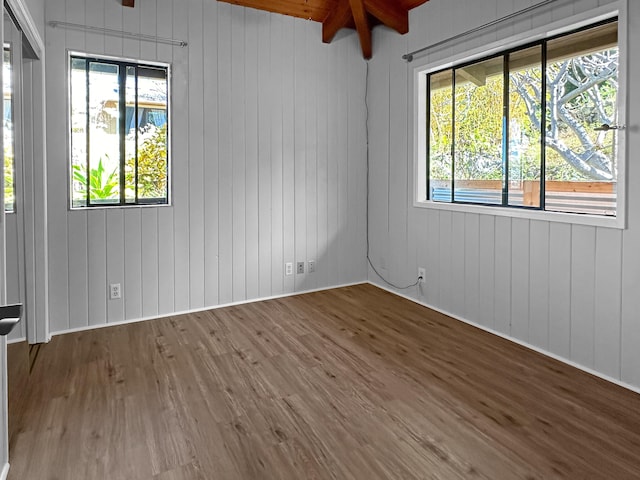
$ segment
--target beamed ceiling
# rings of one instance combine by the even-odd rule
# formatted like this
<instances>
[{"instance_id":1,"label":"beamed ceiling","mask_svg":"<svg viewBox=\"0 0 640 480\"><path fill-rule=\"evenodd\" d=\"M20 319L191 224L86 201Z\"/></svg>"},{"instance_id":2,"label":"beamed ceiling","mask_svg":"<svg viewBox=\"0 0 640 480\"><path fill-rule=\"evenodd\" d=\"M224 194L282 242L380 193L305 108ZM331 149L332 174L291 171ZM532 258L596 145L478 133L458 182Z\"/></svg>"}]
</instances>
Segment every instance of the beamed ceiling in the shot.
<instances>
[{"instance_id":1,"label":"beamed ceiling","mask_svg":"<svg viewBox=\"0 0 640 480\"><path fill-rule=\"evenodd\" d=\"M372 57L372 28L378 25L385 25L401 34L407 33L409 29L408 11L424 3L429 0L218 0L228 3L306 19L322 23L322 41L329 44L340 29L344 28L356 30L358 34L364 58L368 59ZM121 0L124 6L134 7L134 0Z\"/></svg>"}]
</instances>

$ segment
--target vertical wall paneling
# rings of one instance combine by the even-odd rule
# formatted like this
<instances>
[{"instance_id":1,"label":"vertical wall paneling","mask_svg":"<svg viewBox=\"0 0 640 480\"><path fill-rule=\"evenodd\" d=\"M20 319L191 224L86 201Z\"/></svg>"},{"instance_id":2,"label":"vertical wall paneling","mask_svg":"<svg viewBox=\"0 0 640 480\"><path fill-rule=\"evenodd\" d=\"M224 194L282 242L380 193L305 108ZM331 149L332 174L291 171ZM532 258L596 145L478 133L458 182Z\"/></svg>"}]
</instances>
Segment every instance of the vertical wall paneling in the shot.
<instances>
[{"instance_id":1,"label":"vertical wall paneling","mask_svg":"<svg viewBox=\"0 0 640 480\"><path fill-rule=\"evenodd\" d=\"M232 214L233 252L232 256L233 278L233 301L240 301L246 298L246 197L246 149L247 133L245 129L246 102L245 51L245 43L244 24L246 12L244 8L233 6L231 13L231 97L234 107L231 114L232 134L232 177L233 187Z\"/></svg>"},{"instance_id":2,"label":"vertical wall paneling","mask_svg":"<svg viewBox=\"0 0 640 480\"><path fill-rule=\"evenodd\" d=\"M231 119L233 108L231 93L232 84L231 71L232 54L231 49L231 5L224 3L219 3L217 28L218 34L218 96L219 100L218 123L218 139L219 173L220 179L225 179L217 185L218 194L219 222L219 303L227 303L233 301L233 213L233 195L232 130Z\"/></svg>"},{"instance_id":3,"label":"vertical wall paneling","mask_svg":"<svg viewBox=\"0 0 640 480\"><path fill-rule=\"evenodd\" d=\"M511 218L505 217L496 217L495 222L495 235L494 239L495 251L494 303L495 329L504 334L509 334L511 327L511 294L512 290L511 267L511 254L512 248L511 233Z\"/></svg>"},{"instance_id":4,"label":"vertical wall paneling","mask_svg":"<svg viewBox=\"0 0 640 480\"><path fill-rule=\"evenodd\" d=\"M284 245L284 191L283 179L284 175L283 150L284 125L283 108L283 64L282 47L284 40L283 24L284 20L282 16L272 15L270 19L270 36L269 34L271 66L269 85L270 92L268 106L270 114L269 119L270 127L269 131L271 143L271 233L271 291L274 296L284 292L284 263L292 260L285 256Z\"/></svg>"},{"instance_id":5,"label":"vertical wall paneling","mask_svg":"<svg viewBox=\"0 0 640 480\"><path fill-rule=\"evenodd\" d=\"M529 220L521 219L513 219L512 226L511 275L511 283L512 287L511 298L511 335L525 341L529 341L529 303L530 281L530 224Z\"/></svg>"},{"instance_id":6,"label":"vertical wall paneling","mask_svg":"<svg viewBox=\"0 0 640 480\"><path fill-rule=\"evenodd\" d=\"M565 358L571 358L570 344L571 334L571 279L572 275L571 264L571 229L570 225L551 223L550 228L550 245L554 248L550 248L549 263L549 351Z\"/></svg>"},{"instance_id":7,"label":"vertical wall paneling","mask_svg":"<svg viewBox=\"0 0 640 480\"><path fill-rule=\"evenodd\" d=\"M317 147L317 98L318 78L322 72L322 65L316 62L307 63L307 78L309 79L306 83L307 92L305 96L305 114L306 136L305 143L307 144L305 182L306 200L305 204L306 208L305 252L306 254L305 261L316 260L318 239L318 205L317 158L318 154ZM320 42L315 41L315 34L320 35L319 29L306 28L305 33L307 37L305 44L305 58L317 58L317 53L320 47ZM307 273L304 288L311 289L317 287L317 274L309 272L307 263L305 269ZM356 82L349 82L350 89L354 86ZM352 111L349 104L349 112ZM351 158L347 156L349 163ZM349 250L354 251L353 247Z\"/></svg>"},{"instance_id":8,"label":"vertical wall paneling","mask_svg":"<svg viewBox=\"0 0 640 480\"><path fill-rule=\"evenodd\" d=\"M271 70L270 21L257 22L257 63L256 67L257 109L257 185L258 233L257 237L258 253L257 273L258 281L258 297L265 297L271 295L272 287L272 221L271 217L272 207L272 184L271 179L272 159L270 121L271 117L271 109L269 93L272 88L270 80L274 74Z\"/></svg>"},{"instance_id":9,"label":"vertical wall paneling","mask_svg":"<svg viewBox=\"0 0 640 480\"><path fill-rule=\"evenodd\" d=\"M122 212L118 209L114 209L106 211L106 234L107 256L107 285L115 283L122 283L125 275L124 234L124 224ZM124 303L122 299L109 299L107 306L107 322L116 322L125 320Z\"/></svg>"},{"instance_id":10,"label":"vertical wall paneling","mask_svg":"<svg viewBox=\"0 0 640 480\"><path fill-rule=\"evenodd\" d=\"M88 263L87 286L89 293L88 318L87 320L89 325L98 325L106 323L107 319L107 257L106 253L107 249L107 243L106 220L104 210L96 210L89 213L87 217L87 253Z\"/></svg>"},{"instance_id":11,"label":"vertical wall paneling","mask_svg":"<svg viewBox=\"0 0 640 480\"><path fill-rule=\"evenodd\" d=\"M549 239L549 222L531 221L530 226L530 265L529 276L530 280L529 289L529 322L528 341L533 345L548 350L549 346L549 271L550 267L549 263L551 245Z\"/></svg>"},{"instance_id":12,"label":"vertical wall paneling","mask_svg":"<svg viewBox=\"0 0 640 480\"><path fill-rule=\"evenodd\" d=\"M596 242L596 228L587 226L573 226L572 231L571 258L571 268L572 272L571 285L571 355L578 363L590 367L594 366L595 327L594 322L595 292L595 264Z\"/></svg>"},{"instance_id":13,"label":"vertical wall paneling","mask_svg":"<svg viewBox=\"0 0 640 480\"><path fill-rule=\"evenodd\" d=\"M295 157L295 125L298 120L295 116L295 45L294 19L284 16L282 24L282 42L279 47L282 54L282 81L281 85L282 97L281 101L282 109L282 152L283 230L283 254L284 262L294 262L294 274L284 278L284 292L291 292L295 290L296 277L295 268L296 257L295 244L295 177L296 166Z\"/></svg>"},{"instance_id":14,"label":"vertical wall paneling","mask_svg":"<svg viewBox=\"0 0 640 480\"><path fill-rule=\"evenodd\" d=\"M452 218L453 214L449 211L441 211L439 215L439 243L438 258L439 262L438 271L438 280L440 284L438 301L444 311L451 312L456 293L453 283L452 266Z\"/></svg>"},{"instance_id":15,"label":"vertical wall paneling","mask_svg":"<svg viewBox=\"0 0 640 480\"><path fill-rule=\"evenodd\" d=\"M189 212L189 308L202 308L205 304L204 238L204 221L205 197L206 193L204 169L204 144L205 134L204 97L203 38L204 33L203 0L190 0L188 4L188 36L189 40L188 55L188 76L189 88L188 92L189 112L188 126L189 158L188 174Z\"/></svg>"},{"instance_id":16,"label":"vertical wall paneling","mask_svg":"<svg viewBox=\"0 0 640 480\"><path fill-rule=\"evenodd\" d=\"M175 293L174 280L175 276L174 247L174 236L173 232L174 218L174 207L159 208L157 212L157 256L156 260L158 276L158 304L157 309L159 314L164 314L174 311L174 301ZM172 8L172 0L156 0L156 29L157 35L167 38L173 38ZM171 63L173 58L173 49L170 45L162 44L156 44L156 57L159 62ZM169 138L170 150L169 163L170 173L172 180L177 155L173 146L173 138ZM171 102L170 107L170 128L173 132L173 123L175 119L172 111L178 107ZM176 87L173 81L173 65L171 65L171 93ZM170 194L172 203L175 203L174 194L172 190ZM143 268L143 275L146 273Z\"/></svg>"},{"instance_id":17,"label":"vertical wall paneling","mask_svg":"<svg viewBox=\"0 0 640 480\"><path fill-rule=\"evenodd\" d=\"M68 290L69 300L69 324L70 328L76 328L83 327L88 325L88 281L87 274L88 270L87 225L87 212L74 212L68 218L68 235L69 240L68 245L69 270L74 273L69 276Z\"/></svg>"},{"instance_id":18,"label":"vertical wall paneling","mask_svg":"<svg viewBox=\"0 0 640 480\"><path fill-rule=\"evenodd\" d=\"M204 153L204 246L204 295L205 305L216 305L219 301L219 271L218 256L219 240L218 236L219 214L219 195L218 186L220 182L218 146L219 142L219 109L218 105L219 85L218 47L217 28L210 28L210 25L217 26L218 22L218 2L203 1L203 22L207 23L207 28L203 28L203 105L204 113L203 117Z\"/></svg>"},{"instance_id":19,"label":"vertical wall paneling","mask_svg":"<svg viewBox=\"0 0 640 480\"><path fill-rule=\"evenodd\" d=\"M451 285L453 290L452 294L450 312L456 315L464 315L466 294L465 269L466 260L465 255L465 232L466 228L465 221L465 214L461 212L454 212L452 216L451 241L451 262L450 266L451 272Z\"/></svg>"},{"instance_id":20,"label":"vertical wall paneling","mask_svg":"<svg viewBox=\"0 0 640 480\"><path fill-rule=\"evenodd\" d=\"M61 331L69 328L69 303L68 286L69 270L67 234L67 146L61 142L47 141L48 178L47 183L49 266L49 314L51 331ZM63 93L66 83L66 50L67 40L65 30L48 27L46 32L47 46L47 70L46 74L47 84L47 101L46 118L48 138L66 139L65 123L59 121L58 112L65 111L65 95L51 90L53 85L57 85ZM66 3L58 1L47 6L48 15L54 20L66 19Z\"/></svg>"},{"instance_id":21,"label":"vertical wall paneling","mask_svg":"<svg viewBox=\"0 0 640 480\"><path fill-rule=\"evenodd\" d=\"M465 318L473 318L479 316L480 308L479 285L481 281L485 281L484 271L481 279L480 260L480 216L476 214L465 214L464 225L464 288L464 309L460 314Z\"/></svg>"},{"instance_id":22,"label":"vertical wall paneling","mask_svg":"<svg viewBox=\"0 0 640 480\"><path fill-rule=\"evenodd\" d=\"M439 218L440 212L437 210L429 210L426 214L426 221L428 225L427 232L428 236L424 244L426 252L426 280L422 290L425 290L425 299L428 304L433 305L438 305L441 285L440 280L440 223Z\"/></svg>"},{"instance_id":23,"label":"vertical wall paneling","mask_svg":"<svg viewBox=\"0 0 640 480\"><path fill-rule=\"evenodd\" d=\"M178 311L183 311L190 308L190 232L189 228L190 220L190 206L189 184L190 174L189 111L185 106L189 104L189 52L193 46L185 48L178 46L173 46L173 61L171 102L173 106L172 115L172 129L171 133L173 169L172 167L174 222L173 230L174 240L174 308ZM173 1L173 37L180 39L188 39L189 31L188 17L189 11L189 4Z\"/></svg>"},{"instance_id":24,"label":"vertical wall paneling","mask_svg":"<svg viewBox=\"0 0 640 480\"><path fill-rule=\"evenodd\" d=\"M125 308L125 320L142 318L142 248L141 209L127 209L124 213L124 282L122 286L122 292Z\"/></svg>"},{"instance_id":25,"label":"vertical wall paneling","mask_svg":"<svg viewBox=\"0 0 640 480\"><path fill-rule=\"evenodd\" d=\"M488 215L481 215L479 222L479 253L480 259L479 264L480 274L481 278L478 287L480 308L478 314L478 322L482 325L489 328L494 328L495 324L495 306L494 302L495 278L495 217Z\"/></svg>"},{"instance_id":26,"label":"vertical wall paneling","mask_svg":"<svg viewBox=\"0 0 640 480\"><path fill-rule=\"evenodd\" d=\"M306 262L306 254L307 212L306 205L307 201L306 192L307 151L306 134L307 129L306 100L308 92L306 83L303 79L308 75L299 76L294 74L294 131L294 174L293 178L294 186L294 262ZM293 36L294 53L293 57L294 71L297 71L299 67L308 68L304 59L306 55L306 44L307 40L303 26L300 22L295 22ZM306 267L303 274L295 273L295 282L296 290L301 289L308 274Z\"/></svg>"},{"instance_id":27,"label":"vertical wall paneling","mask_svg":"<svg viewBox=\"0 0 640 480\"><path fill-rule=\"evenodd\" d=\"M620 378L620 327L622 266L621 262L622 248L622 235L619 230L609 229L597 229L596 234L595 268L594 309L594 368L614 378Z\"/></svg>"},{"instance_id":28,"label":"vertical wall paneling","mask_svg":"<svg viewBox=\"0 0 640 480\"><path fill-rule=\"evenodd\" d=\"M259 294L259 200L258 125L258 86L259 76L257 72L258 62L258 36L259 14L255 9L247 9L245 17L245 117L245 156L246 160L245 189L246 204L245 225L246 247L245 245L246 298L257 298Z\"/></svg>"},{"instance_id":29,"label":"vertical wall paneling","mask_svg":"<svg viewBox=\"0 0 640 480\"><path fill-rule=\"evenodd\" d=\"M316 161L317 169L316 177L317 223L316 235L317 237L315 258L316 262L315 286L323 285L328 283L328 256L329 248L328 225L328 194L329 184L328 179L329 151L328 142L329 128L328 115L329 109L328 105L329 101L328 69L329 47L323 43L315 48L315 55L318 60L315 95L316 99L316 118L315 123L316 129L317 155ZM365 196L364 189L360 193ZM364 183L362 189L367 187ZM363 221L367 220L363 216ZM364 155L360 158L365 159Z\"/></svg>"}]
</instances>

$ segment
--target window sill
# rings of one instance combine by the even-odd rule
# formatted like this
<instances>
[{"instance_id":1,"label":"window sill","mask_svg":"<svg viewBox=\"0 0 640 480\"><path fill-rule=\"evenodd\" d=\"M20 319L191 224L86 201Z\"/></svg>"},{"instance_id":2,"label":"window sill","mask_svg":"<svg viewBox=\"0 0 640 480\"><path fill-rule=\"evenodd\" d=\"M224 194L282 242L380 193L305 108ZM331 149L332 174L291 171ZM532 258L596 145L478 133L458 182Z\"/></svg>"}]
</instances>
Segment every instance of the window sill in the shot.
<instances>
[{"instance_id":1,"label":"window sill","mask_svg":"<svg viewBox=\"0 0 640 480\"><path fill-rule=\"evenodd\" d=\"M69 207L69 212L87 212L101 210L115 210L120 209L124 210L131 209L161 208L174 206L170 203L166 204L151 204L109 205L104 205L85 207Z\"/></svg>"},{"instance_id":2,"label":"window sill","mask_svg":"<svg viewBox=\"0 0 640 480\"><path fill-rule=\"evenodd\" d=\"M585 214L576 214L544 211L515 208L488 206L483 205L461 204L456 204L426 201L415 201L412 205L416 208L423 208L427 209L498 216L562 223L609 228L624 229L625 225L624 219L620 216L614 217L609 217Z\"/></svg>"}]
</instances>

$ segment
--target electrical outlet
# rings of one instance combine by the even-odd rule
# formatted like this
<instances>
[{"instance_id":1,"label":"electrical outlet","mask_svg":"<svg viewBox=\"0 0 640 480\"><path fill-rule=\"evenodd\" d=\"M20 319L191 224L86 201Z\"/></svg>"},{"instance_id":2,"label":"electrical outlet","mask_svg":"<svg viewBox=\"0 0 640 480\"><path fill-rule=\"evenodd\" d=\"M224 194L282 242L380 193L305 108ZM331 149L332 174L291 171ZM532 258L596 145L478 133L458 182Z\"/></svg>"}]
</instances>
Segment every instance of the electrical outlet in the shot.
<instances>
[{"instance_id":1,"label":"electrical outlet","mask_svg":"<svg viewBox=\"0 0 640 480\"><path fill-rule=\"evenodd\" d=\"M308 273L310 273L310 274L315 272L316 265L315 264L315 260L309 260L308 263Z\"/></svg>"},{"instance_id":2,"label":"electrical outlet","mask_svg":"<svg viewBox=\"0 0 640 480\"><path fill-rule=\"evenodd\" d=\"M115 284L110 284L109 291L110 300L119 299L121 298L121 284L117 283Z\"/></svg>"},{"instance_id":3,"label":"electrical outlet","mask_svg":"<svg viewBox=\"0 0 640 480\"><path fill-rule=\"evenodd\" d=\"M419 267L418 270L418 279L419 277L418 283L421 284L426 282L426 269L423 267Z\"/></svg>"},{"instance_id":4,"label":"electrical outlet","mask_svg":"<svg viewBox=\"0 0 640 480\"><path fill-rule=\"evenodd\" d=\"M285 275L288 276L292 275L293 273L293 263L291 262L287 262L289 263L285 263Z\"/></svg>"},{"instance_id":5,"label":"electrical outlet","mask_svg":"<svg viewBox=\"0 0 640 480\"><path fill-rule=\"evenodd\" d=\"M304 274L305 270L305 263L303 262L298 262L297 265L297 274Z\"/></svg>"}]
</instances>

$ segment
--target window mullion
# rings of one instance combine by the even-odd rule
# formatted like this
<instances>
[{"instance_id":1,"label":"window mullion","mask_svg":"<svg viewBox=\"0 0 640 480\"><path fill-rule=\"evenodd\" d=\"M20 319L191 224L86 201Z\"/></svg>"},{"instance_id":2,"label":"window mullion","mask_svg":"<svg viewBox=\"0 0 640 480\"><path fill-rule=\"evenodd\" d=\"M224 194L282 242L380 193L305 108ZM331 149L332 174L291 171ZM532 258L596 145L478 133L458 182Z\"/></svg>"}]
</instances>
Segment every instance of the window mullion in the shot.
<instances>
[{"instance_id":1,"label":"window mullion","mask_svg":"<svg viewBox=\"0 0 640 480\"><path fill-rule=\"evenodd\" d=\"M138 204L139 203L138 194L138 147L139 137L138 139L139 131L139 112L138 83L139 79L138 76L139 70L136 65L135 69L135 134L134 157L134 174L135 196L135 203Z\"/></svg>"}]
</instances>

